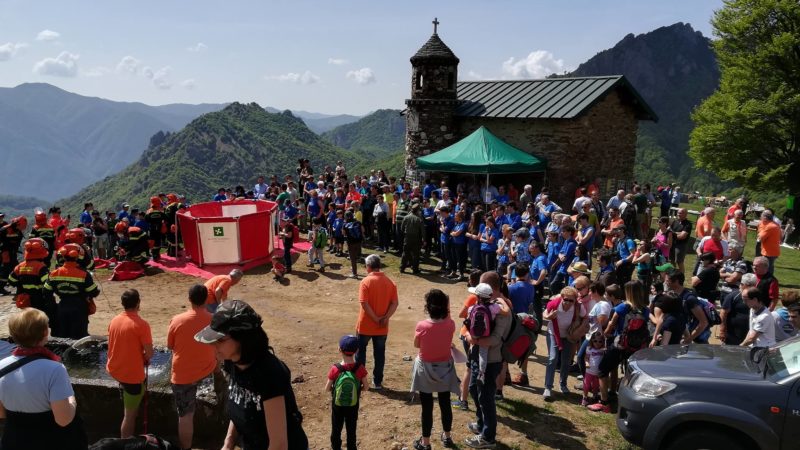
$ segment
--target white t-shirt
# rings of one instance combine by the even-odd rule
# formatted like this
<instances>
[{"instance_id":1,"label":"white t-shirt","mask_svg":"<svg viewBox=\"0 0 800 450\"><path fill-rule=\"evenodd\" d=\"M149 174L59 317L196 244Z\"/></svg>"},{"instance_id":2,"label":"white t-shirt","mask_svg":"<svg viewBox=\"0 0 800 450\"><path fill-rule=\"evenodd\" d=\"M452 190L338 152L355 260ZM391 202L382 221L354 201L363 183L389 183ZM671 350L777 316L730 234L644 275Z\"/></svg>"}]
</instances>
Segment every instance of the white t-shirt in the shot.
<instances>
[{"instance_id":1,"label":"white t-shirt","mask_svg":"<svg viewBox=\"0 0 800 450\"><path fill-rule=\"evenodd\" d=\"M580 318L586 317L586 313L580 305L576 303L567 311L564 310L564 304L562 301L556 310L557 314L556 319L557 319L560 335L565 338L571 323L575 314L574 308L578 308L578 314ZM550 326L549 325L548 330L550 334L554 334L554 327Z\"/></svg>"},{"instance_id":2,"label":"white t-shirt","mask_svg":"<svg viewBox=\"0 0 800 450\"><path fill-rule=\"evenodd\" d=\"M612 308L610 303L606 300L602 300L597 303L594 306L590 311L588 320L590 325L589 330L586 336L586 339L589 340L594 332L598 331L602 331L599 323L596 317L603 315L608 318L610 314Z\"/></svg>"},{"instance_id":3,"label":"white t-shirt","mask_svg":"<svg viewBox=\"0 0 800 450\"><path fill-rule=\"evenodd\" d=\"M593 375L598 376L600 375L600 371L599 366L602 359L606 352L605 348L597 349L590 345L587 349L586 352L589 357L589 363L586 368L586 372Z\"/></svg>"},{"instance_id":4,"label":"white t-shirt","mask_svg":"<svg viewBox=\"0 0 800 450\"><path fill-rule=\"evenodd\" d=\"M760 332L753 345L759 347L771 347L776 344L775 335L775 326L774 319L768 308L764 307L759 313L755 313L751 308L750 313L750 330Z\"/></svg>"}]
</instances>

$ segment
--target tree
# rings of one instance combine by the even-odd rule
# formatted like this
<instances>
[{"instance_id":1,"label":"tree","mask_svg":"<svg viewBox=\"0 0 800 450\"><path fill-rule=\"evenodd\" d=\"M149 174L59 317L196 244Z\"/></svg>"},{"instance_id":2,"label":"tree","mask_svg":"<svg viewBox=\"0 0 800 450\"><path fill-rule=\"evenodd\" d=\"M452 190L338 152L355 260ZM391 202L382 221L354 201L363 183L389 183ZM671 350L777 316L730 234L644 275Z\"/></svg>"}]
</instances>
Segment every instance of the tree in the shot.
<instances>
[{"instance_id":1,"label":"tree","mask_svg":"<svg viewBox=\"0 0 800 450\"><path fill-rule=\"evenodd\" d=\"M749 188L757 190L797 194L800 192L800 3L796 0L726 0L723 8L715 12L712 22L716 39L713 43L722 75L719 89L702 103L691 116L696 124L690 139L690 155L698 166L716 174L724 180L733 180Z\"/></svg>"}]
</instances>

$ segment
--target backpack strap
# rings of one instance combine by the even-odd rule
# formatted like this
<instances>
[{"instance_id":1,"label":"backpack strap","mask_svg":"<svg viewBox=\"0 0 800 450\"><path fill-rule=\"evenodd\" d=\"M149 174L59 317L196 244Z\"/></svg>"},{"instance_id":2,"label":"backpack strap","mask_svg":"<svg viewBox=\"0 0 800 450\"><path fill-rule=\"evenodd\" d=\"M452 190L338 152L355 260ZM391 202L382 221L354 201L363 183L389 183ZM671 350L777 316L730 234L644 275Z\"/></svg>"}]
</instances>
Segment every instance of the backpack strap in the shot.
<instances>
[{"instance_id":1,"label":"backpack strap","mask_svg":"<svg viewBox=\"0 0 800 450\"><path fill-rule=\"evenodd\" d=\"M12 363L0 370L0 378L1 378L29 363L39 359L45 359L46 357L40 354L33 354L20 359Z\"/></svg>"}]
</instances>

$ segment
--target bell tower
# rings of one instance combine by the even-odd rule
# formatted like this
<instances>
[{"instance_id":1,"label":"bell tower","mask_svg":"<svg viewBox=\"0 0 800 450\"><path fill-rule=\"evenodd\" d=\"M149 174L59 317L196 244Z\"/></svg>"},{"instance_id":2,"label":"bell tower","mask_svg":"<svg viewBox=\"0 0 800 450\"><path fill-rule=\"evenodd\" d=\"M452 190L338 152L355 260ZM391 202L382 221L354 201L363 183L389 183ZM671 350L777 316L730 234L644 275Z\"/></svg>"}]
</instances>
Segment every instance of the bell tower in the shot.
<instances>
[{"instance_id":1,"label":"bell tower","mask_svg":"<svg viewBox=\"0 0 800 450\"><path fill-rule=\"evenodd\" d=\"M454 113L458 105L457 94L457 71L459 59L441 39L438 34L439 20L433 19L433 35L410 59L412 67L411 88L411 98L406 100L406 121L405 160L406 172L416 168L415 158L435 152L455 142L456 136Z\"/></svg>"}]
</instances>

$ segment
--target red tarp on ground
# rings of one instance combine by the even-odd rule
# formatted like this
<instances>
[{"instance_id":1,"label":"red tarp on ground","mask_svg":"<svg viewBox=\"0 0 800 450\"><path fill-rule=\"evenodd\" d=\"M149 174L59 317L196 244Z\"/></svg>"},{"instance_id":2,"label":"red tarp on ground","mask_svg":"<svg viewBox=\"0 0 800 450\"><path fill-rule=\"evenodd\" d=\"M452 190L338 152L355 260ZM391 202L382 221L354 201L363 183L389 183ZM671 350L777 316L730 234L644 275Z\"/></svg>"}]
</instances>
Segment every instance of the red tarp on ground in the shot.
<instances>
[{"instance_id":1,"label":"red tarp on ground","mask_svg":"<svg viewBox=\"0 0 800 450\"><path fill-rule=\"evenodd\" d=\"M199 267L187 260L173 258L162 254L160 262L150 262L149 266L168 271L176 272L205 279L209 279L216 275L227 274L232 270L236 268L246 271L264 265L271 264L271 259L265 258L251 261L242 265L237 264L219 265L206 265ZM292 253L306 253L310 247L310 243L304 239L292 246ZM283 251L282 240L276 238L274 254L282 255Z\"/></svg>"},{"instance_id":2,"label":"red tarp on ground","mask_svg":"<svg viewBox=\"0 0 800 450\"><path fill-rule=\"evenodd\" d=\"M138 263L130 261L124 261L117 264L109 281L126 281L135 279L145 275L144 267Z\"/></svg>"}]
</instances>

